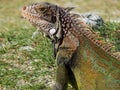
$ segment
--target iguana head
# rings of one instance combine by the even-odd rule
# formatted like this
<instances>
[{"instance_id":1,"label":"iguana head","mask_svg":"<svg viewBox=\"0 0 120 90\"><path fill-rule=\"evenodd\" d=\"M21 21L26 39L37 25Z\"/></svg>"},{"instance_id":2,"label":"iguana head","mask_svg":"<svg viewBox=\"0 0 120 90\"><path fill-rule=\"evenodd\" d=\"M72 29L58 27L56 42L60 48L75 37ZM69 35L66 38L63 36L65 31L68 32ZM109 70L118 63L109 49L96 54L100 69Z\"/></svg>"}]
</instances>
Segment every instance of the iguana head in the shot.
<instances>
[{"instance_id":1,"label":"iguana head","mask_svg":"<svg viewBox=\"0 0 120 90\"><path fill-rule=\"evenodd\" d=\"M44 32L52 38L55 39L57 38L55 37L60 38L62 37L58 35L57 34L54 38L54 34L56 34L58 30L57 29L58 23L56 23L57 17L58 19L57 13L58 15L59 9L60 9L66 12L68 12L72 10L74 8L72 7L66 7L68 8L59 7L56 5L50 3L44 2L40 2L42 3L38 3L27 5L29 6L24 6L22 10L22 16L31 22L35 27L40 28L38 29L42 31L40 32Z\"/></svg>"},{"instance_id":2,"label":"iguana head","mask_svg":"<svg viewBox=\"0 0 120 90\"><path fill-rule=\"evenodd\" d=\"M40 28L38 29L42 31L41 32L49 33L48 32L49 30L53 28L54 28L54 21L56 21L52 19L54 19L51 15L51 13L48 8L49 8L49 7L48 3L34 3L36 4L31 4L27 6L24 6L22 10L22 16L26 19L30 21L28 22L31 22L35 27Z\"/></svg>"},{"instance_id":3,"label":"iguana head","mask_svg":"<svg viewBox=\"0 0 120 90\"><path fill-rule=\"evenodd\" d=\"M33 4L23 7L23 10L28 13L32 16L39 18L42 20L47 21L53 23L55 23L55 19L56 9L55 5L53 5L49 3L43 2L45 3L37 3Z\"/></svg>"}]
</instances>

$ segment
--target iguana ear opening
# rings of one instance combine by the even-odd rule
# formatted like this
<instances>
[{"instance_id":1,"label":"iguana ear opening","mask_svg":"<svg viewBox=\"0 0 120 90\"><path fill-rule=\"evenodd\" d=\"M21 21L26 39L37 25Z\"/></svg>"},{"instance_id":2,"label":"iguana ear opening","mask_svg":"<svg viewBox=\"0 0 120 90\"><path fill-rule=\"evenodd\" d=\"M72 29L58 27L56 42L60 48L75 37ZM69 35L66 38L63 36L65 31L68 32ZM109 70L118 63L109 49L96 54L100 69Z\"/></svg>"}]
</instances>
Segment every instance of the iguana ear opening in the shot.
<instances>
[{"instance_id":1,"label":"iguana ear opening","mask_svg":"<svg viewBox=\"0 0 120 90\"><path fill-rule=\"evenodd\" d=\"M67 12L69 12L75 8L76 7L66 7L63 9Z\"/></svg>"}]
</instances>

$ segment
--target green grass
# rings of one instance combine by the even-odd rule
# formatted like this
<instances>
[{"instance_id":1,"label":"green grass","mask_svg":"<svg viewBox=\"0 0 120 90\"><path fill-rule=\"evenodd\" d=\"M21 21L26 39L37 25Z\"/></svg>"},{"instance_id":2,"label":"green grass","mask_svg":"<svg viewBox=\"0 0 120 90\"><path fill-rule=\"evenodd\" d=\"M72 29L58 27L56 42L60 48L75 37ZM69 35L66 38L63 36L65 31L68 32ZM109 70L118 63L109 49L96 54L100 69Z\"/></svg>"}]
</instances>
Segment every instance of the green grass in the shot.
<instances>
[{"instance_id":1,"label":"green grass","mask_svg":"<svg viewBox=\"0 0 120 90\"><path fill-rule=\"evenodd\" d=\"M37 36L37 37L33 39L31 38L32 34L35 30L35 29L30 23L25 20L21 18L20 9L22 7L30 3L41 1L41 0L13 0L0 0L0 51L0 90L39 90L48 89L48 86L50 82L54 79L55 67L55 61L53 57L52 56L52 50L50 41L48 39L41 36ZM109 20L111 16L112 18L110 19L117 19L120 13L120 12L119 12L114 15L113 11L117 11L120 6L119 1L116 1L110 0L110 2L106 4L107 0L101 0L96 3L95 2L97 1L93 0L77 0L73 2L70 2L73 0L51 0L52 3L56 3L60 5L69 6L73 6L77 7L75 11L78 11L82 13L84 12L91 11L101 11L103 12L99 14L106 20ZM105 26L100 29L101 36L104 36L106 41L113 43L116 47L115 50L120 50L120 43L118 39L116 38L114 33L116 30L120 30L120 24L107 22ZM21 50L21 48L26 46L30 46L35 50L29 51L25 50ZM113 4L113 7L109 6ZM45 0L48 1L50 0ZM103 5L102 7L100 6Z\"/></svg>"}]
</instances>

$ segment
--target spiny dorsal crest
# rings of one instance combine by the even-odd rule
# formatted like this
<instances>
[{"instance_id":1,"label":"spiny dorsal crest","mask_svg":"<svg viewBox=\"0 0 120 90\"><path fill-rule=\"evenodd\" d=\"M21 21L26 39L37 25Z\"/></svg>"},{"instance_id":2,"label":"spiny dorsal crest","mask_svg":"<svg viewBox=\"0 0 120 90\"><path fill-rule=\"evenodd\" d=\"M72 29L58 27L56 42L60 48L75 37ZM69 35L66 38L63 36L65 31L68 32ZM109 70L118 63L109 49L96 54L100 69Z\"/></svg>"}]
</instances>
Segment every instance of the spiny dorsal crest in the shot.
<instances>
[{"instance_id":1,"label":"spiny dorsal crest","mask_svg":"<svg viewBox=\"0 0 120 90\"><path fill-rule=\"evenodd\" d=\"M89 28L84 28L84 29L81 29L81 28L79 30L81 32L81 34L83 34L85 37L87 37L89 40L92 41L92 43L93 43L106 52L104 51L118 60L120 60L120 54L118 54L118 51L117 54L116 53L112 52L112 48L115 47L112 44L109 44L102 40L101 40L101 37L98 36L99 35L92 31L92 30L89 29ZM80 24L80 27L81 27L81 24ZM81 22L80 22L81 23ZM119 53L120 53L120 52Z\"/></svg>"}]
</instances>

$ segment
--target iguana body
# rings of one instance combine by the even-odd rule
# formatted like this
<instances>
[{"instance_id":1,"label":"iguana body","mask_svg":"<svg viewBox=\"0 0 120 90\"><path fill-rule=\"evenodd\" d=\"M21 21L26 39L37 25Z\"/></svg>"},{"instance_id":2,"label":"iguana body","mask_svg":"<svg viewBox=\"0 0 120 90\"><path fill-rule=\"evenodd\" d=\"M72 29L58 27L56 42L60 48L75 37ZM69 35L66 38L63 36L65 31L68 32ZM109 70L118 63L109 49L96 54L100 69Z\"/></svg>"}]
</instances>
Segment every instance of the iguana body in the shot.
<instances>
[{"instance_id":1,"label":"iguana body","mask_svg":"<svg viewBox=\"0 0 120 90\"><path fill-rule=\"evenodd\" d=\"M57 53L56 57L58 66L57 69L56 82L52 90L66 90L68 82L70 82L73 87L77 90L119 90L120 88L120 55L111 52L111 45L108 45L103 42L99 40L98 36L94 32L89 29L87 25L79 20L77 20L70 15L70 13L63 8L53 4L47 3L37 3L27 6L25 6L22 11L23 16L31 22L34 26L42 29L42 32L44 32L48 35L49 35L51 39L55 42L55 47L57 50L56 54Z\"/></svg>"}]
</instances>

